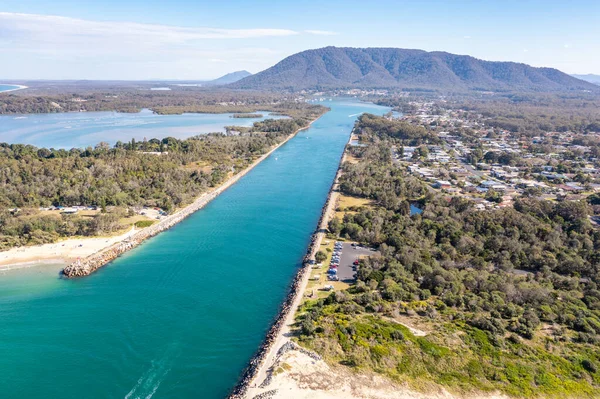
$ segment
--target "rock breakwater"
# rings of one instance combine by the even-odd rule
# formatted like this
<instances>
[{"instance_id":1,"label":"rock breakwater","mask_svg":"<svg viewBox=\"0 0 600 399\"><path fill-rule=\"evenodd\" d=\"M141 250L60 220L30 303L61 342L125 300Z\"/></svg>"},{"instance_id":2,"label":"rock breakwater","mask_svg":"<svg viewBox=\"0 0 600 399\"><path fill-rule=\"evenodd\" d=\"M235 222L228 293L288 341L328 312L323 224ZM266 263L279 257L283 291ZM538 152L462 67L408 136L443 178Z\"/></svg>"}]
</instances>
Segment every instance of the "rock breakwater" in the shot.
<instances>
[{"instance_id":1,"label":"rock breakwater","mask_svg":"<svg viewBox=\"0 0 600 399\"><path fill-rule=\"evenodd\" d=\"M254 162L248 167L230 178L224 183L216 189L201 196L191 204L179 211L161 220L156 224L144 229L122 241L112 245L83 259L79 259L66 266L62 272L63 276L70 278L87 276L126 252L139 245L145 240L158 234L172 227L203 207L223 192L270 155L278 148L284 144L301 131L307 129L310 125L299 129Z\"/></svg>"},{"instance_id":2,"label":"rock breakwater","mask_svg":"<svg viewBox=\"0 0 600 399\"><path fill-rule=\"evenodd\" d=\"M266 359L276 342L278 337L281 333L287 319L291 312L295 312L295 308L293 305L299 296L303 295L303 281L307 278L311 268L310 261L315 259L316 253L319 249L321 239L320 234L324 234L327 226L329 210L333 204L333 192L341 173L341 166L345 158L346 149L344 150L340 158L338 170L329 190L327 199L321 211L321 215L316 229L312 235L305 255L303 259L302 265L294 277L288 294L285 299L277 316L273 322L256 354L251 358L238 383L233 389L228 399L241 399L245 398L248 389L258 374ZM286 349L279 349L285 351L291 349L291 347L286 347ZM312 353L311 356L319 356Z\"/></svg>"}]
</instances>

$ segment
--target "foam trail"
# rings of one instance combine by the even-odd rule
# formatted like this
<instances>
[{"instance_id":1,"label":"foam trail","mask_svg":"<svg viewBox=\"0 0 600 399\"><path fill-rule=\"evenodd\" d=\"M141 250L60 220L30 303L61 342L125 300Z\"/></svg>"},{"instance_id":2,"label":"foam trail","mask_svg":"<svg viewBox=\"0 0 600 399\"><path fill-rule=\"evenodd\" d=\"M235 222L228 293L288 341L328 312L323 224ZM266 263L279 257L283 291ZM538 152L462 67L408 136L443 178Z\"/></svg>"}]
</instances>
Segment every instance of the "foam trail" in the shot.
<instances>
[{"instance_id":1,"label":"foam trail","mask_svg":"<svg viewBox=\"0 0 600 399\"><path fill-rule=\"evenodd\" d=\"M172 344L166 349L164 356L159 361L153 360L151 362L151 366L137 381L133 388L125 395L124 399L151 399L168 373L170 372L173 362L177 356L176 351L176 346Z\"/></svg>"}]
</instances>

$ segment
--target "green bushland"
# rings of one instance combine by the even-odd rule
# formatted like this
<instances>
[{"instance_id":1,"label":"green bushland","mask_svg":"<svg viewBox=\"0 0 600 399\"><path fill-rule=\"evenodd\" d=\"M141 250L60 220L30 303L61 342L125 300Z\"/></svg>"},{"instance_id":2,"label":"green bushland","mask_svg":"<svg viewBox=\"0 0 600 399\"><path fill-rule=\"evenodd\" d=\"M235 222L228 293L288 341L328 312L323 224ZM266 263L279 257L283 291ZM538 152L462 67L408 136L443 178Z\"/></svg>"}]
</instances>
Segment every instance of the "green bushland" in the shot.
<instances>
[{"instance_id":1,"label":"green bushland","mask_svg":"<svg viewBox=\"0 0 600 399\"><path fill-rule=\"evenodd\" d=\"M367 115L360 118L357 128L366 147L351 147L352 154L360 162L344 164L339 188L343 194L370 199L370 204L329 223L330 233L335 236L378 247L380 255L360 260L355 284L348 290L333 293L325 299L307 303L298 315L299 342L323 355L326 360L362 370L372 370L421 389L437 383L457 392L498 390L515 397L600 397L600 349L600 255L600 232L590 224L591 207L584 201L547 201L525 198L517 199L513 207L479 212L469 200L431 192L422 182L391 163L390 148L416 142L427 144L429 140L398 133L398 123ZM417 337L393 319L402 320L412 317L416 323L428 326L429 335ZM423 213L410 215L410 204L416 200Z\"/></svg>"},{"instance_id":2,"label":"green bushland","mask_svg":"<svg viewBox=\"0 0 600 399\"><path fill-rule=\"evenodd\" d=\"M135 227L140 228L145 228L150 226L154 224L154 221L150 220L143 220L135 222Z\"/></svg>"},{"instance_id":3,"label":"green bushland","mask_svg":"<svg viewBox=\"0 0 600 399\"><path fill-rule=\"evenodd\" d=\"M111 214L91 218L74 215L43 215L38 212L38 207L83 205L89 206L125 208L138 206L159 207L168 212L188 204L208 189L219 185L232 173L238 173L298 129L308 126L309 122L325 112L327 108L306 104L290 104L289 109L294 118L257 122L243 134L233 136L220 133L201 135L182 140L171 137L142 141L118 142L112 147L105 143L83 149L75 148L69 150L40 148L30 145L0 143L0 250L16 246L53 242L59 237L69 237L75 235L93 235L116 230L115 221L107 222Z\"/></svg>"}]
</instances>

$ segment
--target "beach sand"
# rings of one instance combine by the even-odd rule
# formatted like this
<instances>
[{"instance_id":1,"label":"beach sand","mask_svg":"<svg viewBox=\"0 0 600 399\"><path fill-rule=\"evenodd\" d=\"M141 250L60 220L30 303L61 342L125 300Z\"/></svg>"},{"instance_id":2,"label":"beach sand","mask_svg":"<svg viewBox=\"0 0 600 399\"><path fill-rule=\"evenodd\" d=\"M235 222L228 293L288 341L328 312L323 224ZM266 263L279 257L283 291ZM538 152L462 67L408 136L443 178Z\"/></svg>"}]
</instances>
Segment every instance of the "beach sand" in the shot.
<instances>
[{"instance_id":1,"label":"beach sand","mask_svg":"<svg viewBox=\"0 0 600 399\"><path fill-rule=\"evenodd\" d=\"M63 240L59 242L34 246L17 247L0 253L0 270L6 270L26 267L38 264L44 264L69 263L79 258L84 258L128 237L132 235L137 231L133 228L121 235L110 237L76 238Z\"/></svg>"},{"instance_id":2,"label":"beach sand","mask_svg":"<svg viewBox=\"0 0 600 399\"><path fill-rule=\"evenodd\" d=\"M27 89L28 87L29 86L17 85L9 85L12 86L17 86L16 88L8 90L1 91L0 93L6 93L19 90Z\"/></svg>"},{"instance_id":3,"label":"beach sand","mask_svg":"<svg viewBox=\"0 0 600 399\"><path fill-rule=\"evenodd\" d=\"M249 399L257 398L286 399L290 398L299 399L428 399L508 399L508 397L498 394L481 394L455 395L450 393L442 388L433 387L427 392L417 392L404 385L395 383L385 377L372 373L357 373L348 368L340 366L331 367L322 360L315 360L306 354L294 349L283 354L274 365L275 372L269 384L262 388L251 387L245 396Z\"/></svg>"}]
</instances>

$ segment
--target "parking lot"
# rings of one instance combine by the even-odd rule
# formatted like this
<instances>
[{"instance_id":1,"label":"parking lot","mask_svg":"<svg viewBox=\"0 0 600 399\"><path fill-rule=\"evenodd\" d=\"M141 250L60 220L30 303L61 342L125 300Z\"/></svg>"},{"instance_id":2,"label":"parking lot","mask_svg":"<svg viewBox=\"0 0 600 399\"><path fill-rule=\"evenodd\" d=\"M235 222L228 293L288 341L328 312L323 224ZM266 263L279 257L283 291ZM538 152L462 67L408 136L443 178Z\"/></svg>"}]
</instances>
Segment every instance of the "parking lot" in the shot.
<instances>
[{"instance_id":1,"label":"parking lot","mask_svg":"<svg viewBox=\"0 0 600 399\"><path fill-rule=\"evenodd\" d=\"M362 256L371 256L377 253L370 249L357 246L352 246L351 243L342 243L342 249L340 257L340 263L338 269L337 275L340 281L344 282L349 283L354 281L354 275L356 272L353 268L353 262Z\"/></svg>"}]
</instances>

